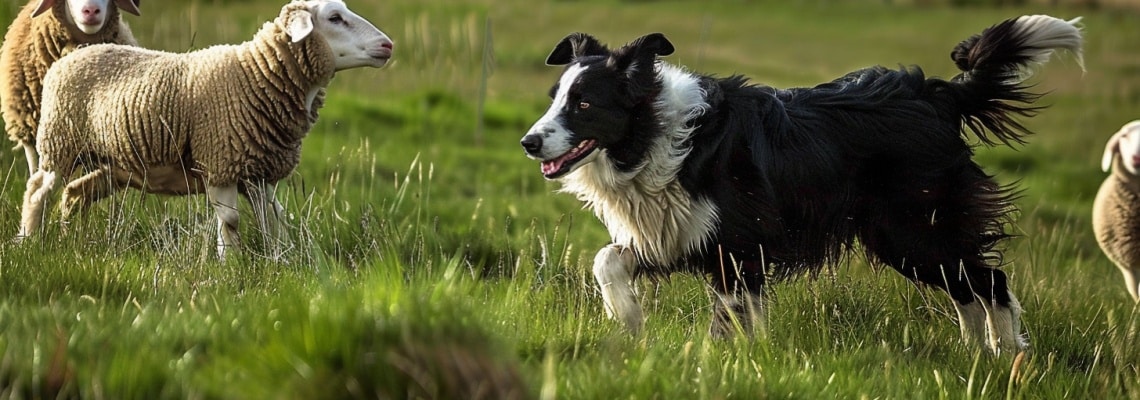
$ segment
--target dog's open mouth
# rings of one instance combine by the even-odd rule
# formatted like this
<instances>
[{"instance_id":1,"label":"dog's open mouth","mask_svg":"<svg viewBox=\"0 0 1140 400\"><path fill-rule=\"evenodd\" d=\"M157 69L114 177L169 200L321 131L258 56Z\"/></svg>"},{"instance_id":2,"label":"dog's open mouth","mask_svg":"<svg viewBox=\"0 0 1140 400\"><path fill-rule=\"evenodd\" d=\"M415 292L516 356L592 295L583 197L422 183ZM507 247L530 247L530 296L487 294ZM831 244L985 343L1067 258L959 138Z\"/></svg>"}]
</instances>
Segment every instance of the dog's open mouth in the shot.
<instances>
[{"instance_id":1,"label":"dog's open mouth","mask_svg":"<svg viewBox=\"0 0 1140 400\"><path fill-rule=\"evenodd\" d=\"M545 178L550 179L555 179L564 175L572 171L575 165L595 150L597 146L596 140L583 140L578 145L562 155L550 160L543 161L541 164L541 170Z\"/></svg>"}]
</instances>

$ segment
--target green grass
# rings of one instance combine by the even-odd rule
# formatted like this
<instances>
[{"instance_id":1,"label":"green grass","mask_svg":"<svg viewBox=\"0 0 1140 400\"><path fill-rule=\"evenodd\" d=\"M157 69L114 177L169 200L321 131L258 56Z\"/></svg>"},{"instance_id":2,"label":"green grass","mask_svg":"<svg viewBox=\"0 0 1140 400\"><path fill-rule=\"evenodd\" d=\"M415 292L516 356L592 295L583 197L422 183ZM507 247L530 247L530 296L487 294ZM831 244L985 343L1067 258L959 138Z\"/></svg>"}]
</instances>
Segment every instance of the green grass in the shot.
<instances>
[{"instance_id":1,"label":"green grass","mask_svg":"<svg viewBox=\"0 0 1140 400\"><path fill-rule=\"evenodd\" d=\"M828 1L762 2L402 0L375 2L355 0L348 4L396 40L396 57L386 69L343 71L332 84L321 119L306 140L299 170L277 189L288 211L292 246L281 261L264 256L249 213L244 210L242 232L249 246L223 262L213 258L214 218L203 197L172 198L129 192L108 199L64 229L50 221L45 234L21 246L0 242L0 398L467 398L481 393L496 399L513 392L541 398L1140 398L1140 316L1091 234L1091 201L1104 174L1098 169L1105 138L1140 111L1140 14L1110 9L959 8ZM614 46L651 31L666 32L678 49L668 61L718 75L739 73L778 87L811 85L867 65L919 64L931 75L950 76L955 72L947 54L958 41L1007 16L1045 12L1064 17L1084 15L1088 40L1083 74L1068 57L1043 68L1039 85L1052 107L1025 124L1038 133L1019 149L978 148L978 161L1005 182L1019 181L1024 194L1006 269L1022 302L1033 351L1025 358L991 357L961 343L947 296L914 286L893 272L876 270L857 257L818 276L774 285L767 335L753 340L719 341L708 338L710 300L700 279L679 274L655 287L643 281L648 319L644 334L632 338L605 317L590 269L594 253L609 240L602 225L572 197L554 193L558 184L542 181L537 165L524 157L516 142L547 105L546 93L559 71L541 64L553 44L572 31L588 31ZM127 18L143 46L178 51L247 40L264 20L277 16L281 1L144 2L142 17ZM0 237L16 233L25 175L22 154L0 150ZM494 71L481 82L484 47L491 37ZM19 1L0 2L0 17L10 21ZM479 114L480 87L486 84L486 103Z\"/></svg>"}]
</instances>

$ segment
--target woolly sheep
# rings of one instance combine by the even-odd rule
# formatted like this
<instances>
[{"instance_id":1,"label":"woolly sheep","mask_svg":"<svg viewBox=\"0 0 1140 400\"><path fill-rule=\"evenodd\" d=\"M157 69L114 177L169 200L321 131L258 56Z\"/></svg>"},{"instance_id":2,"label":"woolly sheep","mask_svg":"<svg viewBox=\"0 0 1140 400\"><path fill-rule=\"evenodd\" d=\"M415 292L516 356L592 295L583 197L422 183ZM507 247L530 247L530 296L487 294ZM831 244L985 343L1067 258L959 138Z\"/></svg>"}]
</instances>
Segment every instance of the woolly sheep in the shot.
<instances>
[{"instance_id":1,"label":"woolly sheep","mask_svg":"<svg viewBox=\"0 0 1140 400\"><path fill-rule=\"evenodd\" d=\"M28 181L18 241L36 233L44 217L44 204L60 179L69 179L78 164L91 172L66 184L60 206L64 221L75 211L129 185L147 192L174 195L206 193L218 217L218 256L223 259L227 247L238 245L238 192L252 204L255 217L267 235L276 235L282 210L273 193L275 183L289 175L300 160L301 142L317 119L317 111L323 103L324 90L337 71L360 67L381 67L391 58L393 42L382 32L338 0L294 1L284 5L275 21L265 23L251 41L236 45L220 45L189 53L177 54L119 45L96 45L83 48L58 61L45 78L43 107L37 148L41 154L39 168Z\"/></svg>"},{"instance_id":2,"label":"woolly sheep","mask_svg":"<svg viewBox=\"0 0 1140 400\"><path fill-rule=\"evenodd\" d=\"M1140 272L1140 209L1140 119L1125 125L1108 140L1102 160L1102 170L1112 172L1099 189L1093 205L1093 226L1096 238L1105 254L1121 271L1128 290L1134 301L1140 301L1140 287L1138 287L1138 276Z\"/></svg>"},{"instance_id":3,"label":"woolly sheep","mask_svg":"<svg viewBox=\"0 0 1140 400\"><path fill-rule=\"evenodd\" d=\"M139 16L139 0L38 0L33 0L26 5L10 25L0 49L0 107L8 136L23 148L27 159L30 174L35 171L38 157L35 148L35 135L40 112L42 80L49 67L60 58L83 45L99 43L138 45L127 24L121 19L119 9Z\"/></svg>"}]
</instances>

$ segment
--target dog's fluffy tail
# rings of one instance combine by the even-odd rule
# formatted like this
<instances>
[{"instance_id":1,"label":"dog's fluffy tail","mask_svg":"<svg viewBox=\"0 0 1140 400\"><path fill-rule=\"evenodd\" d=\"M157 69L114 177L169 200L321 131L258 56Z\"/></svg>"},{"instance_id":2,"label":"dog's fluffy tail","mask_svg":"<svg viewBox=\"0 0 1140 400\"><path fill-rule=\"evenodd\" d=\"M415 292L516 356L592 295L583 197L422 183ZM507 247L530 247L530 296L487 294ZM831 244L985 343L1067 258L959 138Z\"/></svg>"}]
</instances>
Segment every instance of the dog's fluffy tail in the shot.
<instances>
[{"instance_id":1,"label":"dog's fluffy tail","mask_svg":"<svg viewBox=\"0 0 1140 400\"><path fill-rule=\"evenodd\" d=\"M1045 15L1027 15L1003 21L961 42L951 51L951 57L963 73L952 79L954 96L963 121L984 143L992 145L999 141L1007 145L1011 142L1024 143L1023 137L1031 133L1013 118L1017 116L1032 116L1039 108L1031 104L1041 96L1027 91L1028 85L1023 84L1036 67L1048 61L1056 50L1070 51L1083 70L1082 47L1082 34L1079 25L1080 17L1068 21Z\"/></svg>"}]
</instances>

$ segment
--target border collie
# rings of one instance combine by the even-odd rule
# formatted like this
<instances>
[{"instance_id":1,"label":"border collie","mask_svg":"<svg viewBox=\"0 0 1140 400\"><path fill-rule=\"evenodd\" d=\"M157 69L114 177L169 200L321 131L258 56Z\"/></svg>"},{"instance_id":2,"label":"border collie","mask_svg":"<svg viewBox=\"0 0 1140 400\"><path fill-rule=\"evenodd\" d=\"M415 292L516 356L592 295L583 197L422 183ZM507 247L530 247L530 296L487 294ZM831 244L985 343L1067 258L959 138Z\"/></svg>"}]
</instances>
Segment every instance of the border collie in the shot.
<instances>
[{"instance_id":1,"label":"border collie","mask_svg":"<svg viewBox=\"0 0 1140 400\"><path fill-rule=\"evenodd\" d=\"M869 260L888 265L909 279L945 290L954 301L964 339L994 351L1023 349L1027 344L1020 332L1020 305L1009 289L998 244L1007 238L1016 195L1011 187L1000 185L973 160L967 130L987 145L1021 143L1030 132L1014 118L1032 116L1039 108L1031 104L1040 97L1022 83L1035 65L1046 62L1055 50L1071 51L1082 68L1080 18L1069 21L1035 14L1006 20L958 44L950 55L962 73L949 80L926 77L920 68L866 68L811 88L778 89L749 83L741 75L722 78L691 72L657 59L675 52L672 44L660 33L649 34L613 51L588 34L572 33L556 45L545 63L567 67L550 92L553 104L520 141L528 157L541 161L541 173L581 199L605 225L613 241L597 253L593 268L609 316L637 333L644 319L631 281L638 276L689 272L709 277L716 296L710 333L719 336L750 332L764 322L764 283L839 261L859 241Z\"/></svg>"}]
</instances>

